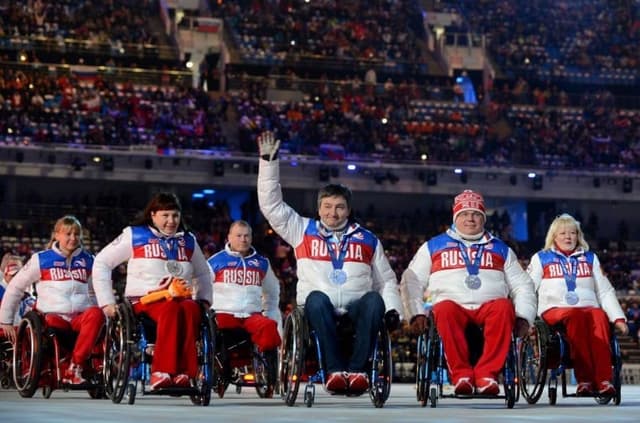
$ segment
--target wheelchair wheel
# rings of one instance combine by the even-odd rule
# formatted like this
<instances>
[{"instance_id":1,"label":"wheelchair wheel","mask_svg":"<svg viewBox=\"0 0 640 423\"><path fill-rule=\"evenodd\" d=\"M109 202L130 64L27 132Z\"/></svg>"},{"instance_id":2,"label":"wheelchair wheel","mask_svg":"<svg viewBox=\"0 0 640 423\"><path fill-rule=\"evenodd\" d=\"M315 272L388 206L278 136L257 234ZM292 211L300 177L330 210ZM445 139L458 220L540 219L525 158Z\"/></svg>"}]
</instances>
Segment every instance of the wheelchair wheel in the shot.
<instances>
[{"instance_id":1,"label":"wheelchair wheel","mask_svg":"<svg viewBox=\"0 0 640 423\"><path fill-rule=\"evenodd\" d=\"M371 400L376 408L382 408L387 400L390 394L392 378L392 371L393 367L391 355L391 345L389 335L387 330L383 323L383 328L379 331L374 349L371 366L370 379L370 388L369 392Z\"/></svg>"},{"instance_id":2,"label":"wheelchair wheel","mask_svg":"<svg viewBox=\"0 0 640 423\"><path fill-rule=\"evenodd\" d=\"M118 305L116 309L116 315L107 323L107 332L105 338L105 354L104 371L105 391L107 395L111 399L113 403L120 403L127 389L130 368L133 314L128 305L123 303Z\"/></svg>"},{"instance_id":3,"label":"wheelchair wheel","mask_svg":"<svg viewBox=\"0 0 640 423\"><path fill-rule=\"evenodd\" d=\"M428 347L427 333L423 333L418 337L417 342L416 367L416 391L417 401L420 402L423 407L428 403L429 397L429 383L427 371L429 359L427 345Z\"/></svg>"},{"instance_id":4,"label":"wheelchair wheel","mask_svg":"<svg viewBox=\"0 0 640 423\"><path fill-rule=\"evenodd\" d=\"M439 392L442 392L442 376L438 368L444 363L441 363L440 339L436 329L434 319L430 317L429 331L426 340L426 358L425 381L425 396L428 396L428 400L431 408L436 408L439 396Z\"/></svg>"},{"instance_id":5,"label":"wheelchair wheel","mask_svg":"<svg viewBox=\"0 0 640 423\"><path fill-rule=\"evenodd\" d=\"M257 393L260 398L272 398L274 394L277 376L277 351L268 351L263 353L259 353L256 348L253 354L253 367L255 374L255 388Z\"/></svg>"},{"instance_id":6,"label":"wheelchair wheel","mask_svg":"<svg viewBox=\"0 0 640 423\"><path fill-rule=\"evenodd\" d=\"M300 384L300 378L302 374L305 355L305 346L306 334L304 317L301 309L296 308L285 320L283 335L283 341L280 353L279 373L280 393L288 406L293 406L296 400Z\"/></svg>"},{"instance_id":7,"label":"wheelchair wheel","mask_svg":"<svg viewBox=\"0 0 640 423\"><path fill-rule=\"evenodd\" d=\"M545 388L548 361L547 356L547 342L549 338L549 330L546 324L540 320L536 320L532 329L527 336L525 336L519 346L518 356L519 358L519 379L518 377L519 386L523 396L529 404L535 404L540 398Z\"/></svg>"},{"instance_id":8,"label":"wheelchair wheel","mask_svg":"<svg viewBox=\"0 0 640 423\"><path fill-rule=\"evenodd\" d=\"M214 362L214 374L213 387L219 398L223 398L230 383L231 376L230 371L231 371L230 366L231 366L228 354L224 335L222 331L216 331ZM212 319L215 325L215 318Z\"/></svg>"},{"instance_id":9,"label":"wheelchair wheel","mask_svg":"<svg viewBox=\"0 0 640 423\"><path fill-rule=\"evenodd\" d=\"M201 304L202 312L201 335L197 345L199 366L195 384L198 394L190 397L193 404L197 405L206 406L210 405L211 396L211 392L215 378L215 367L214 362L216 329L215 322L211 312L207 308L205 304Z\"/></svg>"},{"instance_id":10,"label":"wheelchair wheel","mask_svg":"<svg viewBox=\"0 0 640 423\"><path fill-rule=\"evenodd\" d=\"M29 398L33 396L39 385L40 376L43 357L43 324L40 315L34 311L29 311L20 322L17 332L17 336L13 359L13 373L15 385L21 397Z\"/></svg>"}]
</instances>

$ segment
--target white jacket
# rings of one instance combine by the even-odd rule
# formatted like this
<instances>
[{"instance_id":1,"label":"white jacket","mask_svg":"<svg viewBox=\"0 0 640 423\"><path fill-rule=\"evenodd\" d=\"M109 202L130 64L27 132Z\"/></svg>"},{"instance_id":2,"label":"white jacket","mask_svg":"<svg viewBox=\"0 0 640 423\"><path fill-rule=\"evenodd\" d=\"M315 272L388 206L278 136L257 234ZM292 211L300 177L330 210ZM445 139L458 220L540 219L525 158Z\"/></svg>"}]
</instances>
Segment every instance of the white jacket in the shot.
<instances>
[{"instance_id":1,"label":"white jacket","mask_svg":"<svg viewBox=\"0 0 640 423\"><path fill-rule=\"evenodd\" d=\"M243 256L239 253L230 249L228 242L225 249L210 257L208 262L213 272L213 299L212 308L217 312L228 313L240 318L244 318L256 313L261 313L277 322L279 326L283 323L279 307L280 283L273 271L268 259L257 253L253 247L247 256Z\"/></svg>"},{"instance_id":2,"label":"white jacket","mask_svg":"<svg viewBox=\"0 0 640 423\"><path fill-rule=\"evenodd\" d=\"M14 277L8 286L0 306L0 323L12 324L25 294L35 284L37 295L37 300L34 308L44 313L54 313L68 321L88 308L95 305L95 300L91 286L93 255L81 248L77 248L68 259L55 242L52 248L33 254L26 264Z\"/></svg>"},{"instance_id":3,"label":"white jacket","mask_svg":"<svg viewBox=\"0 0 640 423\"><path fill-rule=\"evenodd\" d=\"M318 220L300 216L297 212L284 202L279 181L279 161L260 160L258 179L258 201L263 214L277 233L294 248L297 261L297 303L302 306L310 292L318 290L328 295L337 312L344 312L347 305L371 291L379 292L382 296L387 310L395 309L402 316L402 306L395 274L390 266L381 243L372 233L356 224L350 225L344 236L350 236L349 249L343 267L348 277L344 284L338 285L331 282L329 276L333 268L324 238L318 235Z\"/></svg>"},{"instance_id":4,"label":"white jacket","mask_svg":"<svg viewBox=\"0 0 640 423\"><path fill-rule=\"evenodd\" d=\"M418 314L424 314L425 292L428 288L433 305L446 300L454 301L465 308L473 310L492 300L500 298L511 298L515 308L516 316L525 319L532 325L536 315L536 297L532 280L522 268L514 253L505 243L486 232L480 240L474 241L463 240L454 229L449 229L443 234L437 236L426 242L419 248L408 267L403 274L401 282L401 292L408 319ZM477 246L470 252L472 261L478 245L485 245L478 275L482 282L479 289L470 289L464 283L468 272L459 249L460 242L466 247Z\"/></svg>"},{"instance_id":5,"label":"white jacket","mask_svg":"<svg viewBox=\"0 0 640 423\"><path fill-rule=\"evenodd\" d=\"M615 290L608 279L603 273L598 257L595 253L579 249L570 256L577 258L578 265L575 291L578 295L579 301L574 305L567 304L564 298L567 291L567 287L561 265L567 265L569 259L553 248L552 250L540 251L532 257L527 270L534 282L538 297L538 315L542 315L547 310L554 307L602 307L611 322L620 319L626 320L624 313L617 298Z\"/></svg>"},{"instance_id":6,"label":"white jacket","mask_svg":"<svg viewBox=\"0 0 640 423\"><path fill-rule=\"evenodd\" d=\"M164 278L171 276L166 267L167 259L164 252L158 246L158 239L163 236L153 228L140 226L129 227L124 229L120 236L107 245L96 255L93 268L93 284L98 302L101 307L115 303L115 299L112 286L112 270L121 264L127 261L127 275L124 297L141 297L154 290L159 288ZM180 257L179 262L182 272L179 276L192 284L194 292L193 298L212 302L211 270L204 256L193 235L189 233L179 233L174 236L179 242ZM135 241L132 236L134 231L137 233Z\"/></svg>"}]
</instances>

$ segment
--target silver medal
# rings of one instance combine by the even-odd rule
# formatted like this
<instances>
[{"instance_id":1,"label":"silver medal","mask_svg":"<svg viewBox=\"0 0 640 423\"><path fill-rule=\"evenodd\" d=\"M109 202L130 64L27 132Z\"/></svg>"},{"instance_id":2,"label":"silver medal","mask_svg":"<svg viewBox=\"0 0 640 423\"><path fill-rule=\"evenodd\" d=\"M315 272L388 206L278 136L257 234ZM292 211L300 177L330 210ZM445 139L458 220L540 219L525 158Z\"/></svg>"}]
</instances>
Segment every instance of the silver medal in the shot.
<instances>
[{"instance_id":1,"label":"silver medal","mask_svg":"<svg viewBox=\"0 0 640 423\"><path fill-rule=\"evenodd\" d=\"M574 291L568 291L565 295L565 300L568 305L575 305L579 302L579 298L578 294Z\"/></svg>"},{"instance_id":2,"label":"silver medal","mask_svg":"<svg viewBox=\"0 0 640 423\"><path fill-rule=\"evenodd\" d=\"M347 275L345 271L341 269L335 269L329 274L329 278L332 283L339 285L341 285L345 283L347 279Z\"/></svg>"},{"instance_id":3,"label":"silver medal","mask_svg":"<svg viewBox=\"0 0 640 423\"><path fill-rule=\"evenodd\" d=\"M481 280L479 276L478 275L474 275L468 274L465 280L465 282L466 286L470 289L471 289L475 290L480 288L481 286Z\"/></svg>"},{"instance_id":4,"label":"silver medal","mask_svg":"<svg viewBox=\"0 0 640 423\"><path fill-rule=\"evenodd\" d=\"M175 260L168 260L165 265L166 269L171 275L175 276L179 276L183 273L183 269L179 262Z\"/></svg>"}]
</instances>

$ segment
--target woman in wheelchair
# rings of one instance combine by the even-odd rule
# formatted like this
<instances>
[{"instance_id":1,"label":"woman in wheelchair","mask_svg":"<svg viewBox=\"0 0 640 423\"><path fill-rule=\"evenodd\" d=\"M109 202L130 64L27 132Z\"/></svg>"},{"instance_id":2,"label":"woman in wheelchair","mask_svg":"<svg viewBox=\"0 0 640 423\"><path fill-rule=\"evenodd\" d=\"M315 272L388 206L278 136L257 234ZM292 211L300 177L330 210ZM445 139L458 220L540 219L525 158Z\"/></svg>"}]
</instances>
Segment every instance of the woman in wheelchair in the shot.
<instances>
[{"instance_id":1,"label":"woman in wheelchair","mask_svg":"<svg viewBox=\"0 0 640 423\"><path fill-rule=\"evenodd\" d=\"M576 395L590 396L596 394L603 396L611 396L617 392L611 381L612 375L612 367L610 345L610 322L614 322L615 329L625 335L628 331L624 313L617 299L615 291L610 282L603 272L596 254L590 251L579 222L569 214L561 214L551 223L546 236L544 249L536 253L531 259L527 270L534 281L538 295L538 313L549 326L561 324L564 328L564 335L569 344L575 375L578 383Z\"/></svg>"},{"instance_id":2,"label":"woman in wheelchair","mask_svg":"<svg viewBox=\"0 0 640 423\"><path fill-rule=\"evenodd\" d=\"M511 345L514 326L519 337L524 335L536 316L536 298L532 281L520 265L514 252L502 241L484 229L486 218L483 196L468 189L455 197L453 208L453 225L446 232L431 239L421 246L403 275L401 282L401 291L407 316L412 316L410 320L412 331L417 334L425 333L427 320L423 306L425 290L429 290L433 304L432 310L437 330L442 340L450 375L456 395L499 395L498 377L504 365ZM465 332L470 323L483 328L484 347L476 363L472 366L470 359L470 347L465 340Z\"/></svg>"},{"instance_id":3,"label":"woman in wheelchair","mask_svg":"<svg viewBox=\"0 0 640 423\"><path fill-rule=\"evenodd\" d=\"M157 324L157 335L149 385L152 390L173 386L188 387L196 376L198 367L196 346L201 316L200 305L191 298L204 301L210 306L212 300L211 277L210 269L194 235L188 231L182 219L180 202L174 194L161 192L153 196L145 208L142 217L134 224L125 228L122 234L98 253L94 265L94 285L98 302L108 317L114 317L116 310L116 302L112 287L112 270L127 261L127 274L124 295L131 303L135 314L144 313Z\"/></svg>"},{"instance_id":4,"label":"woman in wheelchair","mask_svg":"<svg viewBox=\"0 0 640 423\"><path fill-rule=\"evenodd\" d=\"M63 383L78 385L86 383L83 371L87 369L87 363L97 342L106 319L101 309L95 305L91 287L92 268L94 257L82 247L82 226L75 216L65 216L57 220L53 229L51 242L46 250L33 254L27 263L16 275L7 289L0 307L0 327L15 345L16 332L12 323L15 314L25 293L34 283L37 294L37 300L34 309L44 314L45 327L76 333L77 339L74 344L70 362L63 375Z\"/></svg>"},{"instance_id":5,"label":"woman in wheelchair","mask_svg":"<svg viewBox=\"0 0 640 423\"><path fill-rule=\"evenodd\" d=\"M279 334L282 320L279 308L280 284L273 271L267 258L257 253L252 246L252 228L246 221L238 220L231 224L225 249L212 256L208 261L214 274L213 281L214 298L212 307L215 311L218 329L228 329L241 328L248 332L252 341L258 348L260 352L276 350L282 341Z\"/></svg>"}]
</instances>

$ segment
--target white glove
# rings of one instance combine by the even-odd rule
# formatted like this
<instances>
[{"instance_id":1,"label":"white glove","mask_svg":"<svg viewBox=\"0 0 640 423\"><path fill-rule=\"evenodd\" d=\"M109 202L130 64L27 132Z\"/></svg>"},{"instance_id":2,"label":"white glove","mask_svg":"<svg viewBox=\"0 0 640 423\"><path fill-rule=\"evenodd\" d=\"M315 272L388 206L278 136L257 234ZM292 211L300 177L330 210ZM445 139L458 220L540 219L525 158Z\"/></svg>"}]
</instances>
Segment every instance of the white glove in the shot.
<instances>
[{"instance_id":1,"label":"white glove","mask_svg":"<svg viewBox=\"0 0 640 423\"><path fill-rule=\"evenodd\" d=\"M270 161L276 159L280 144L280 140L276 139L274 133L269 131L266 131L259 135L257 139L260 157L265 160Z\"/></svg>"}]
</instances>

